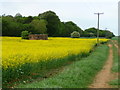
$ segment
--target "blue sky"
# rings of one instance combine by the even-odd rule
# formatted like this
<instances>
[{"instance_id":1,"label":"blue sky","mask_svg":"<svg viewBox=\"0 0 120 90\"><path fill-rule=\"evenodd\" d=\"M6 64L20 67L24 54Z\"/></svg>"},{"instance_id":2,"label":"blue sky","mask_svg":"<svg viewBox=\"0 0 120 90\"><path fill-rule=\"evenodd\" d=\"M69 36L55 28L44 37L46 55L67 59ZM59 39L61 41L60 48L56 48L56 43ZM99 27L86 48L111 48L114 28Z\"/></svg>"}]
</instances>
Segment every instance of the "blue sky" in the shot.
<instances>
[{"instance_id":1,"label":"blue sky","mask_svg":"<svg viewBox=\"0 0 120 90\"><path fill-rule=\"evenodd\" d=\"M67 21L71 21L75 22L78 26L84 30L85 29L92 27L97 27L97 15L94 15L95 12L104 12L104 14L102 15L100 15L100 29L106 29L106 28L111 31L116 35L118 35L118 1L120 0L1 0L0 3L0 8L2 8L2 12L0 9L0 13L1 15L5 13L7 15L14 15L19 12L20 13L24 16L28 16L30 15L35 16L46 11L51 10L55 12L59 16L60 20L65 22Z\"/></svg>"}]
</instances>

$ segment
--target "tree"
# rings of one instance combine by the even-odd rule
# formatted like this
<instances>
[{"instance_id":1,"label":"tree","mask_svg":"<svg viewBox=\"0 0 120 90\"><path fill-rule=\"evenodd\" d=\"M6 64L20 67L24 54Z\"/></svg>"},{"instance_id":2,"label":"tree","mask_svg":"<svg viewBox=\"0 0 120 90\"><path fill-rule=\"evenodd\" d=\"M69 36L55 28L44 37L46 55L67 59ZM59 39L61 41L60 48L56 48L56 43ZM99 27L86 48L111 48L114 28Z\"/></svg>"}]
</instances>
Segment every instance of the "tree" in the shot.
<instances>
[{"instance_id":1,"label":"tree","mask_svg":"<svg viewBox=\"0 0 120 90\"><path fill-rule=\"evenodd\" d=\"M66 35L66 31L64 22L62 22L60 23L59 32L59 36L65 37Z\"/></svg>"},{"instance_id":2,"label":"tree","mask_svg":"<svg viewBox=\"0 0 120 90\"><path fill-rule=\"evenodd\" d=\"M23 24L22 29L23 27L22 31L28 30L27 31L35 33L34 32L34 27L29 24Z\"/></svg>"},{"instance_id":3,"label":"tree","mask_svg":"<svg viewBox=\"0 0 120 90\"><path fill-rule=\"evenodd\" d=\"M27 31L22 31L21 34L22 39L29 39L29 38L28 35L29 37L29 32Z\"/></svg>"},{"instance_id":4,"label":"tree","mask_svg":"<svg viewBox=\"0 0 120 90\"><path fill-rule=\"evenodd\" d=\"M3 17L2 20L2 35L5 36L21 36L21 32L24 31L25 27L24 29L24 24L16 22L13 17L12 17L6 16L8 17Z\"/></svg>"},{"instance_id":5,"label":"tree","mask_svg":"<svg viewBox=\"0 0 120 90\"><path fill-rule=\"evenodd\" d=\"M89 33L90 38L91 37L94 37L94 33Z\"/></svg>"},{"instance_id":6,"label":"tree","mask_svg":"<svg viewBox=\"0 0 120 90\"><path fill-rule=\"evenodd\" d=\"M46 33L47 30L46 25L48 23L44 20L40 20L36 19L34 20L29 24L34 28L34 32L31 33L43 34Z\"/></svg>"},{"instance_id":7,"label":"tree","mask_svg":"<svg viewBox=\"0 0 120 90\"><path fill-rule=\"evenodd\" d=\"M0 15L0 37L2 34L2 17Z\"/></svg>"},{"instance_id":8,"label":"tree","mask_svg":"<svg viewBox=\"0 0 120 90\"><path fill-rule=\"evenodd\" d=\"M110 38L116 35L113 34L113 33L107 30L99 30L99 37L103 37ZM95 34L93 35L97 37L97 30L99 29L97 29L93 27L93 28L86 29L84 32L91 33ZM87 36L89 36L88 34ZM91 38L91 35L90 36Z\"/></svg>"},{"instance_id":9,"label":"tree","mask_svg":"<svg viewBox=\"0 0 120 90\"><path fill-rule=\"evenodd\" d=\"M86 31L84 31L83 34L84 37L89 37L89 33Z\"/></svg>"},{"instance_id":10,"label":"tree","mask_svg":"<svg viewBox=\"0 0 120 90\"><path fill-rule=\"evenodd\" d=\"M74 31L71 33L71 37L74 38L79 38L80 37L80 33L76 31Z\"/></svg>"},{"instance_id":11,"label":"tree","mask_svg":"<svg viewBox=\"0 0 120 90\"><path fill-rule=\"evenodd\" d=\"M18 13L14 16L17 17L21 17L23 16L19 13Z\"/></svg>"},{"instance_id":12,"label":"tree","mask_svg":"<svg viewBox=\"0 0 120 90\"><path fill-rule=\"evenodd\" d=\"M77 32L81 33L82 36L83 32L82 29L77 26L76 24L71 21L67 22L65 24L65 34L66 36L70 36L70 35L73 31L77 31Z\"/></svg>"},{"instance_id":13,"label":"tree","mask_svg":"<svg viewBox=\"0 0 120 90\"><path fill-rule=\"evenodd\" d=\"M23 16L19 13L17 13L14 18L16 22L20 23L24 23L24 17L21 17Z\"/></svg>"},{"instance_id":14,"label":"tree","mask_svg":"<svg viewBox=\"0 0 120 90\"><path fill-rule=\"evenodd\" d=\"M89 28L85 30L86 34L89 34L85 36L87 36L90 37L92 32L92 35L93 33L96 38L97 36L97 29L93 27L91 28Z\"/></svg>"},{"instance_id":15,"label":"tree","mask_svg":"<svg viewBox=\"0 0 120 90\"><path fill-rule=\"evenodd\" d=\"M29 17L25 17L24 22L26 24L31 23L33 19L33 17L31 16L27 16Z\"/></svg>"},{"instance_id":16,"label":"tree","mask_svg":"<svg viewBox=\"0 0 120 90\"><path fill-rule=\"evenodd\" d=\"M74 31L75 31L79 32L81 37L97 37L97 29L93 27L91 28L89 28L84 31L73 22L71 21L65 22L61 22L59 18L56 14L55 12L51 11L46 11L48 12L41 13L37 16L31 17L33 16L24 17L19 13L17 13L14 17L11 15L2 15L2 22L1 21L0 23L2 23L2 34L4 36L21 36L21 32L26 30L33 33L34 34L42 34L46 33L49 35L47 36L66 37L70 37L70 34ZM113 34L113 33L107 30L99 30L99 37L103 37L110 38L116 35Z\"/></svg>"},{"instance_id":17,"label":"tree","mask_svg":"<svg viewBox=\"0 0 120 90\"><path fill-rule=\"evenodd\" d=\"M107 30L105 30L105 37L107 38L111 38L115 36L113 33Z\"/></svg>"},{"instance_id":18,"label":"tree","mask_svg":"<svg viewBox=\"0 0 120 90\"><path fill-rule=\"evenodd\" d=\"M57 14L52 11L48 11L46 12L45 12L41 14L39 14L40 19L45 19L47 22L47 26L46 24L47 30L47 32L49 36L58 36L59 32L60 20L58 16L56 15Z\"/></svg>"}]
</instances>

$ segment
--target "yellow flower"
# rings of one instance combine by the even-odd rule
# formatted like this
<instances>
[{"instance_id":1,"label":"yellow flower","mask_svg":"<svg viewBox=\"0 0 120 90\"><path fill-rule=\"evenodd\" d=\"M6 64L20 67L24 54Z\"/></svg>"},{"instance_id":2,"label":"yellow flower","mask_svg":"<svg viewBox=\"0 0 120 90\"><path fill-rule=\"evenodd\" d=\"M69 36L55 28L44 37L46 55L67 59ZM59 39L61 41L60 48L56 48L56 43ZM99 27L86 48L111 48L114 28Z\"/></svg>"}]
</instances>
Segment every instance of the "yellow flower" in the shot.
<instances>
[{"instance_id":1,"label":"yellow flower","mask_svg":"<svg viewBox=\"0 0 120 90\"><path fill-rule=\"evenodd\" d=\"M93 48L96 43L97 40L95 39L88 39L72 38L68 38L54 37L50 37L49 40L23 40L19 37L2 37L2 66L5 70L6 69L10 67L16 67L23 64L28 63L34 63L42 61L45 61L53 59L63 58L69 55L75 54L76 55L82 53L89 53L89 51ZM109 39L100 39L100 42L105 42Z\"/></svg>"}]
</instances>

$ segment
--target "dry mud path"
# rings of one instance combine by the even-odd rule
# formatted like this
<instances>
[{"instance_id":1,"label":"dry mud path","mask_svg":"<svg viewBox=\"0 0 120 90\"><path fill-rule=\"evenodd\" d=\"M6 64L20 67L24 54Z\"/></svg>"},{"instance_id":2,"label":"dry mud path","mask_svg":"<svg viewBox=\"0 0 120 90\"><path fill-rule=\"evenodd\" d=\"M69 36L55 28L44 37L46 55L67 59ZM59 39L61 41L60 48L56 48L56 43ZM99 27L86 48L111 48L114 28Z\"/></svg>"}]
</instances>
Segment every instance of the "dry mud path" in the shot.
<instances>
[{"instance_id":1,"label":"dry mud path","mask_svg":"<svg viewBox=\"0 0 120 90\"><path fill-rule=\"evenodd\" d=\"M90 88L112 88L108 83L109 81L114 79L114 75L111 71L112 66L113 62L113 54L112 45L110 44L108 45L110 49L109 50L109 55L107 60L104 66L103 65L103 69L99 72L98 73L95 78L93 82L89 87Z\"/></svg>"}]
</instances>

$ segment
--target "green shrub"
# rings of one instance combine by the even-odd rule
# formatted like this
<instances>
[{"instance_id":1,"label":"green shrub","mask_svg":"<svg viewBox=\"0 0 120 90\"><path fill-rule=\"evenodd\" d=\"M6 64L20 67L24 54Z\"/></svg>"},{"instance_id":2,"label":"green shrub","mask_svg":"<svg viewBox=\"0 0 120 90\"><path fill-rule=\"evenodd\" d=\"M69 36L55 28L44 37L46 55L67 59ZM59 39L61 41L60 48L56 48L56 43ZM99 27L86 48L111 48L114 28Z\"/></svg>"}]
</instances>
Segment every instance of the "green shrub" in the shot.
<instances>
[{"instance_id":1,"label":"green shrub","mask_svg":"<svg viewBox=\"0 0 120 90\"><path fill-rule=\"evenodd\" d=\"M22 39L29 39L28 34L29 36L29 32L27 31L22 31L21 35Z\"/></svg>"},{"instance_id":2,"label":"green shrub","mask_svg":"<svg viewBox=\"0 0 120 90\"><path fill-rule=\"evenodd\" d=\"M79 38L80 37L80 33L76 31L74 31L71 33L71 37L74 38Z\"/></svg>"}]
</instances>

